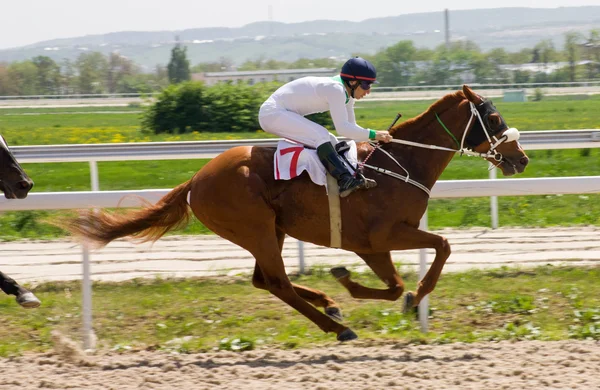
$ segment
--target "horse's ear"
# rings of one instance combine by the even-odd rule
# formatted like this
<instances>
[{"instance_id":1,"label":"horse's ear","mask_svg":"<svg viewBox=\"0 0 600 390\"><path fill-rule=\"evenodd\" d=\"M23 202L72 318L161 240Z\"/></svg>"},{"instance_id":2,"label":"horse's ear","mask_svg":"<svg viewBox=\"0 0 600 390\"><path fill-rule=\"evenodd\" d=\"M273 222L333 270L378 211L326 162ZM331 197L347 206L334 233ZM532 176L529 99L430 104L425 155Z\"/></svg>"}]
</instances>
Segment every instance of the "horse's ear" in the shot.
<instances>
[{"instance_id":1,"label":"horse's ear","mask_svg":"<svg viewBox=\"0 0 600 390\"><path fill-rule=\"evenodd\" d=\"M463 87L463 92L465 96L467 99L475 104L479 104L483 101L481 97L474 92L468 85L464 84Z\"/></svg>"}]
</instances>

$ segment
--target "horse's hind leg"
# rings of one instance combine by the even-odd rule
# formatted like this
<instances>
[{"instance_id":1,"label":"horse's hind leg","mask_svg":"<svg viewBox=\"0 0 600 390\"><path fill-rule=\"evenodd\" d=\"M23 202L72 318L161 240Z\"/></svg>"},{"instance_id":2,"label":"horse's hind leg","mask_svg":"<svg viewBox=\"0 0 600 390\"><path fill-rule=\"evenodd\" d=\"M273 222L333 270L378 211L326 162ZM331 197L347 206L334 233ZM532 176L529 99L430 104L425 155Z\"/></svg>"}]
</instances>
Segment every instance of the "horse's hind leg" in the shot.
<instances>
[{"instance_id":1,"label":"horse's hind leg","mask_svg":"<svg viewBox=\"0 0 600 390\"><path fill-rule=\"evenodd\" d=\"M336 321L341 321L342 317L341 312L337 304L330 298L324 292L293 283L291 284L296 294L309 303L317 307L323 307L325 310L325 314ZM255 287L262 289L269 290L265 277L257 261L253 275L252 282ZM280 255L282 250L285 237L285 233L277 228L276 233Z\"/></svg>"},{"instance_id":2,"label":"horse's hind leg","mask_svg":"<svg viewBox=\"0 0 600 390\"><path fill-rule=\"evenodd\" d=\"M297 294L285 271L283 260L280 253L278 243L274 234L269 232L275 232L274 223L269 223L269 225L263 229L258 229L255 225L252 230L243 232L242 236L254 238L250 240L245 240L244 247L252 253L257 262L257 266L261 272L268 291L286 303L294 308L321 328L325 332L335 332L339 341L346 341L356 338L356 335L348 328L336 322L318 310Z\"/></svg>"},{"instance_id":3,"label":"horse's hind leg","mask_svg":"<svg viewBox=\"0 0 600 390\"><path fill-rule=\"evenodd\" d=\"M336 302L329 297L323 292L318 290L309 288L292 282L292 287L297 294L306 301L317 307L323 307L325 311L325 314L337 321L341 321L343 320L341 312ZM268 288L261 270L256 263L252 280L254 287L267 290Z\"/></svg>"},{"instance_id":4,"label":"horse's hind leg","mask_svg":"<svg viewBox=\"0 0 600 390\"><path fill-rule=\"evenodd\" d=\"M342 321L343 319L340 308L337 303L326 294L319 290L292 283L292 285L297 294L310 303L315 306L324 308L325 314L337 321ZM280 253L282 252L285 238L285 232L277 228L277 236ZM256 275L256 268L255 273Z\"/></svg>"},{"instance_id":5,"label":"horse's hind leg","mask_svg":"<svg viewBox=\"0 0 600 390\"><path fill-rule=\"evenodd\" d=\"M22 306L26 308L34 308L40 306L41 302L32 292L19 285L16 281L0 271L0 288L8 295L15 295L18 303Z\"/></svg>"},{"instance_id":6,"label":"horse's hind leg","mask_svg":"<svg viewBox=\"0 0 600 390\"><path fill-rule=\"evenodd\" d=\"M404 290L404 284L392 261L390 252L370 254L363 254L357 253L375 273L388 287L387 289L376 289L363 286L358 283L351 280L349 271L344 267L339 267L333 268L331 272L336 278L349 292L353 298L362 299L370 299L395 301L401 296Z\"/></svg>"},{"instance_id":7,"label":"horse's hind leg","mask_svg":"<svg viewBox=\"0 0 600 390\"><path fill-rule=\"evenodd\" d=\"M250 158L242 155L235 158L212 160L192 181L190 196L190 205L197 218L215 233L249 251L254 257L261 272L268 291L295 309L313 322L325 332L335 332L339 341L346 341L356 338L354 332L325 315L297 294L286 273L280 250L280 245L275 212L265 199L269 198L269 192L263 180L257 175L250 172L250 168L240 163L239 159ZM245 149L239 149L241 154Z\"/></svg>"}]
</instances>

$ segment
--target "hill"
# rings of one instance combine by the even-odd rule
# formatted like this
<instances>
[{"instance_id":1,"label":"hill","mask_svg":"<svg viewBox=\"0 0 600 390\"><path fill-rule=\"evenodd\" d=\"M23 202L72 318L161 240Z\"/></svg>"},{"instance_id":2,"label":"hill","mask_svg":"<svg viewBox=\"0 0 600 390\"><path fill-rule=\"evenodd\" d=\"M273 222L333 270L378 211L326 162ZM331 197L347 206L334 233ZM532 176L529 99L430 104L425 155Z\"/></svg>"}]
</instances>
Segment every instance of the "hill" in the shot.
<instances>
[{"instance_id":1,"label":"hill","mask_svg":"<svg viewBox=\"0 0 600 390\"><path fill-rule=\"evenodd\" d=\"M65 58L74 59L84 51L99 51L105 53L117 51L148 69L168 61L171 49L177 36L188 48L188 56L192 64L217 60L221 57L227 57L237 64L249 59L265 58L286 61L293 61L299 58L347 57L353 53L371 53L402 40L412 40L417 47L433 48L444 42L444 12L410 14L370 19L359 22L320 20L299 23L257 22L237 28L203 28L174 31L137 32L129 31L45 41L23 47L0 50L0 61L8 62L27 59L40 55L46 55L58 61ZM503 48L509 51L517 51L526 47L532 47L542 39L552 39L557 49L562 47L565 33L569 31L579 31L587 35L590 29L600 29L600 6L549 8L506 8L450 11L450 30L452 40L471 40L477 43L481 49Z\"/></svg>"}]
</instances>

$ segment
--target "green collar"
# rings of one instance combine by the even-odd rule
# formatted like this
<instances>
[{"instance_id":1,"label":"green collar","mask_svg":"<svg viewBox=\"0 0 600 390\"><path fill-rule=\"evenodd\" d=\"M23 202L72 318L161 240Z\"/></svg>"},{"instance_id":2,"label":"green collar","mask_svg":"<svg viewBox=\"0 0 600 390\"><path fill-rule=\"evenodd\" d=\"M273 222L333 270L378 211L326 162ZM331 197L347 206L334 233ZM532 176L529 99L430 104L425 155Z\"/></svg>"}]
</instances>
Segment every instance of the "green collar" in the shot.
<instances>
[{"instance_id":1,"label":"green collar","mask_svg":"<svg viewBox=\"0 0 600 390\"><path fill-rule=\"evenodd\" d=\"M349 97L344 83L340 75L336 75L338 76L333 76L332 79L341 83L343 87L345 93L346 99L345 104L347 104L349 100Z\"/></svg>"}]
</instances>

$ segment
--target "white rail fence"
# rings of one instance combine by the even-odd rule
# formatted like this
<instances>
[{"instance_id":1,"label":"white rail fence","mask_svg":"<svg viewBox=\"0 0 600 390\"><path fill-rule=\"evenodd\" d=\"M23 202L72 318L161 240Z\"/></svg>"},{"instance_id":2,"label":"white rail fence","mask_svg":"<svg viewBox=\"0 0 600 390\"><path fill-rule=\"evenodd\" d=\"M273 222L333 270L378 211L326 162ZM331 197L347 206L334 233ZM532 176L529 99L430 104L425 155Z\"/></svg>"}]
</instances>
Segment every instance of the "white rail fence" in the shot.
<instances>
[{"instance_id":1,"label":"white rail fence","mask_svg":"<svg viewBox=\"0 0 600 390\"><path fill-rule=\"evenodd\" d=\"M76 192L33 193L23 200L14 200L0 199L0 210L42 210L115 207L119 204L123 207L139 207L139 200L127 195L140 196L151 202L155 202L167 193L170 189L137 190L131 191L99 191L97 161L156 159L211 158L234 146L243 145L274 146L277 140L245 140L243 141L211 141L163 143L37 146L17 147L12 148L18 160L24 163L68 161L90 161L92 191ZM491 180L460 180L438 181L432 190L432 198L492 197L491 209L498 211L494 204L498 196L517 196L563 194L600 193L600 176L514 179L494 180L495 176L491 176ZM527 150L544 149L568 149L600 147L600 130L562 130L560 131L543 131L523 133L521 142ZM92 325L91 296L91 276L89 252L84 246L83 253L83 273L82 284L83 306L83 344L85 349L94 348L94 335ZM428 298L420 302L419 315L422 330L427 331ZM420 251L420 275L423 276L427 268L427 255L424 249ZM300 270L304 268L302 255L303 247L300 243ZM427 213L421 221L422 228L427 230Z\"/></svg>"}]
</instances>

